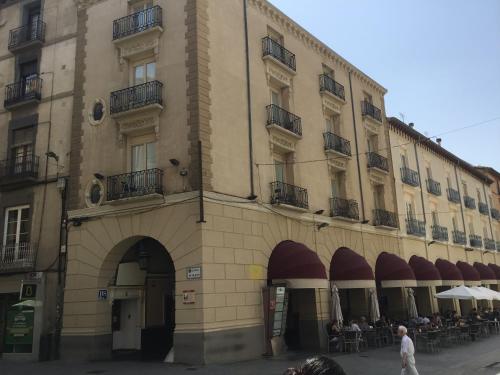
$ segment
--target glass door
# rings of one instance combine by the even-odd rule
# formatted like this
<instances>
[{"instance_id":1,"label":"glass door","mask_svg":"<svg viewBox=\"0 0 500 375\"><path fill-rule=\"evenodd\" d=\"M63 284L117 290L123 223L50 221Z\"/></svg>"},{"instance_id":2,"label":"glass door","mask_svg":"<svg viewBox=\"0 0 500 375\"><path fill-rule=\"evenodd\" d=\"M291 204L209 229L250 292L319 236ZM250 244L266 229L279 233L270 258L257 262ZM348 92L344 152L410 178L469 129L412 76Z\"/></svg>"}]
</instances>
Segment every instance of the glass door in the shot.
<instances>
[{"instance_id":1,"label":"glass door","mask_svg":"<svg viewBox=\"0 0 500 375\"><path fill-rule=\"evenodd\" d=\"M6 211L4 233L4 239L2 257L2 261L7 262L13 262L20 259L24 259L28 253L26 251L29 246L29 206L8 208Z\"/></svg>"}]
</instances>

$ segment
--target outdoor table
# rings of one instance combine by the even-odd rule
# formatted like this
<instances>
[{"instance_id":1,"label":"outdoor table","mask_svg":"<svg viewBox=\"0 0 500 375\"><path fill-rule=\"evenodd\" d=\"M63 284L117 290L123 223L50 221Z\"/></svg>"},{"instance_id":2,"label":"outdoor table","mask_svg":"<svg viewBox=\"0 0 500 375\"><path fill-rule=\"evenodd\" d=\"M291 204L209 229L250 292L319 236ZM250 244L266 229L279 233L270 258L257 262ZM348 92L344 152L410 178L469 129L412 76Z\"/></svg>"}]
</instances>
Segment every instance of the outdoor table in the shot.
<instances>
[{"instance_id":1,"label":"outdoor table","mask_svg":"<svg viewBox=\"0 0 500 375\"><path fill-rule=\"evenodd\" d=\"M492 331L499 335L500 331L500 321L489 321L488 323L488 327L492 328Z\"/></svg>"}]
</instances>

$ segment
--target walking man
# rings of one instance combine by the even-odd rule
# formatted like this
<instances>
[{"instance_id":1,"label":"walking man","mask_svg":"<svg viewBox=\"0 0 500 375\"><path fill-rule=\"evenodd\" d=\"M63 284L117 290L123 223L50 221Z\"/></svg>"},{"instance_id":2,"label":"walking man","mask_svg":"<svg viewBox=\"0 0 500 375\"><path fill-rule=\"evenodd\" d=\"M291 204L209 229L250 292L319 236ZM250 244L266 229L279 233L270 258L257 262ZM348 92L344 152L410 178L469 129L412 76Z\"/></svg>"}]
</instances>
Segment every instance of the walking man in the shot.
<instances>
[{"instance_id":1,"label":"walking man","mask_svg":"<svg viewBox=\"0 0 500 375\"><path fill-rule=\"evenodd\" d=\"M407 328L404 326L399 326L398 330L398 334L401 338L401 352L402 368L401 375L419 375L417 370L415 366L415 362L414 353L415 352L414 345L411 339L407 335Z\"/></svg>"}]
</instances>

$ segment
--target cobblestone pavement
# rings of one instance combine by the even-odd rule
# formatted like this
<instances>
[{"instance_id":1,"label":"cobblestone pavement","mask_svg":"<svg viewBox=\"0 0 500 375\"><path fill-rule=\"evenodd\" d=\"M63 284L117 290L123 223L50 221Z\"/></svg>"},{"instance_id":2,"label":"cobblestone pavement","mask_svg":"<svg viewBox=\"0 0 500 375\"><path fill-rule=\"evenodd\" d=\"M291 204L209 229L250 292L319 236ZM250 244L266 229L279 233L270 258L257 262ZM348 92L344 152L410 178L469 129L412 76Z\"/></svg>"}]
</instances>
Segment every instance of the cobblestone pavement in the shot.
<instances>
[{"instance_id":1,"label":"cobblestone pavement","mask_svg":"<svg viewBox=\"0 0 500 375\"><path fill-rule=\"evenodd\" d=\"M8 360L0 360L0 375L67 375L71 374L82 375L92 374L99 375L127 375L131 374L148 375L164 374L171 375L183 374L216 375L281 375L286 368L296 365L308 357L306 353L288 355L271 359L261 359L235 364L194 367L156 363L120 361L76 363L59 361L36 363L21 363ZM419 371L421 375L500 375L500 334L464 345L443 349L440 353L434 354L417 353L416 358ZM399 348L395 346L374 350L369 350L359 354L339 355L333 356L350 375L359 374L381 375L400 374Z\"/></svg>"}]
</instances>

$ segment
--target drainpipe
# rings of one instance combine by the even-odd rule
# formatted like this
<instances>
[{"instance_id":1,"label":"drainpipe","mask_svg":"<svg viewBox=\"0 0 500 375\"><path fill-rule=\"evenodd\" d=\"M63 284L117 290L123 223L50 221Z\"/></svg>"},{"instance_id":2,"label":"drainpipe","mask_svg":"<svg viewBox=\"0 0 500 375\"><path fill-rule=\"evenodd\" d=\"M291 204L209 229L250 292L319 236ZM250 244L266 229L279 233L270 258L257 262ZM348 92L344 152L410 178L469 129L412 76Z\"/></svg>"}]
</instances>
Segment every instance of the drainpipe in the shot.
<instances>
[{"instance_id":1,"label":"drainpipe","mask_svg":"<svg viewBox=\"0 0 500 375\"><path fill-rule=\"evenodd\" d=\"M257 198L255 194L254 184L253 155L253 140L252 117L251 87L250 65L249 48L248 22L247 7L247 0L243 0L244 31L245 41L246 76L247 109L248 113L248 132L249 154L250 182L250 194L247 199L253 200Z\"/></svg>"},{"instance_id":2,"label":"drainpipe","mask_svg":"<svg viewBox=\"0 0 500 375\"><path fill-rule=\"evenodd\" d=\"M356 157L358 174L360 194L360 200L362 212L362 221L366 221L365 208L364 202L363 189L361 175L360 159L360 155L358 143L356 120L354 102L352 86L351 71L349 71L349 87L350 91L351 103L353 123L354 133L354 137L356 148Z\"/></svg>"},{"instance_id":3,"label":"drainpipe","mask_svg":"<svg viewBox=\"0 0 500 375\"><path fill-rule=\"evenodd\" d=\"M419 178L420 192L422 207L424 226L427 231L426 223L427 223L426 217L426 213L424 197L423 189L422 184L422 179L420 171L419 161L417 147L417 143L420 143L420 137L418 141L418 142L413 144L414 146L414 150L415 154L417 171ZM428 256L428 248L427 239L427 235L426 233L425 240L425 247L427 258ZM431 227L431 231L432 233L432 229Z\"/></svg>"}]
</instances>

